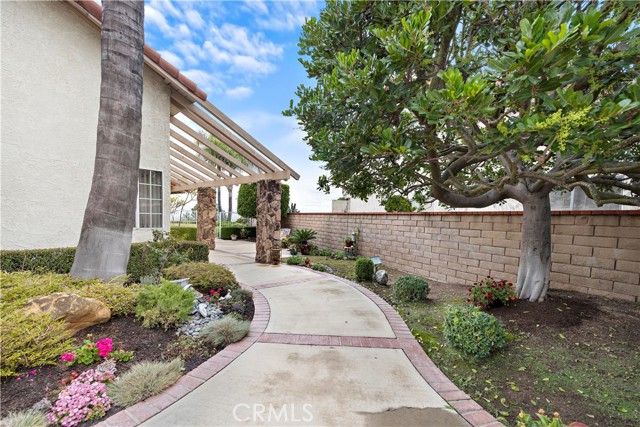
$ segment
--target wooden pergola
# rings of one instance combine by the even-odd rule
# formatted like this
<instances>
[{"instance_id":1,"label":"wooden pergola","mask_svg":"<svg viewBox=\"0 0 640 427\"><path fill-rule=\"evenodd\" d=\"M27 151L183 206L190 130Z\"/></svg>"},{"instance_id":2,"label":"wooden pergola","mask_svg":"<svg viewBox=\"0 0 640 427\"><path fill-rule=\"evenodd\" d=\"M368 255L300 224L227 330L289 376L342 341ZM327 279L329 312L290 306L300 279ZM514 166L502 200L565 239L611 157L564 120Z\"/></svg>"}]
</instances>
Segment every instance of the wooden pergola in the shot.
<instances>
[{"instance_id":1,"label":"wooden pergola","mask_svg":"<svg viewBox=\"0 0 640 427\"><path fill-rule=\"evenodd\" d=\"M287 180L291 177L299 180L299 174L292 169L238 125L208 101L203 101L194 96L190 98L173 89L171 96L171 110L170 153L171 165L172 193L180 193L203 187L214 187L236 185L264 180ZM240 158L232 155L212 142L204 135L211 135L238 154Z\"/></svg>"},{"instance_id":2,"label":"wooden pergola","mask_svg":"<svg viewBox=\"0 0 640 427\"><path fill-rule=\"evenodd\" d=\"M208 242L210 249L215 249L216 194L213 187L228 186L258 182L256 242L256 262L267 262L272 236L280 227L280 180L299 179L300 175L282 161L247 132L207 100L207 95L196 84L163 58L151 46L144 45L144 62L147 67L159 75L170 88L170 132L167 143L170 160L171 193L179 193L198 189L198 240ZM66 4L100 31L103 8L96 2L89 0L67 0ZM232 155L208 139L210 134L237 155Z\"/></svg>"}]
</instances>

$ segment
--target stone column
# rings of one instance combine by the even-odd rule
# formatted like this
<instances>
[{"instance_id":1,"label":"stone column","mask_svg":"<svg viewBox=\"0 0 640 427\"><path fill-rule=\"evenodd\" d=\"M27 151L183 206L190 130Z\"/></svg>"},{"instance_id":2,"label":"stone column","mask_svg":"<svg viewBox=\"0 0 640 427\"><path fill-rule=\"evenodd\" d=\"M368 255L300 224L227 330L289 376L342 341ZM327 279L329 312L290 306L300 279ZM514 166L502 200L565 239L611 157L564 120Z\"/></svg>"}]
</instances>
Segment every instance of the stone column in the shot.
<instances>
[{"instance_id":1,"label":"stone column","mask_svg":"<svg viewBox=\"0 0 640 427\"><path fill-rule=\"evenodd\" d=\"M210 250L215 250L216 225L216 189L209 187L200 187L197 192L197 240L208 244Z\"/></svg>"},{"instance_id":2,"label":"stone column","mask_svg":"<svg viewBox=\"0 0 640 427\"><path fill-rule=\"evenodd\" d=\"M270 263L270 249L273 243L274 232L280 230L281 224L281 211L280 207L281 199L281 189L279 181L269 180L265 180L257 182L257 206L256 213L257 217L256 232L256 254L255 261L258 263Z\"/></svg>"}]
</instances>

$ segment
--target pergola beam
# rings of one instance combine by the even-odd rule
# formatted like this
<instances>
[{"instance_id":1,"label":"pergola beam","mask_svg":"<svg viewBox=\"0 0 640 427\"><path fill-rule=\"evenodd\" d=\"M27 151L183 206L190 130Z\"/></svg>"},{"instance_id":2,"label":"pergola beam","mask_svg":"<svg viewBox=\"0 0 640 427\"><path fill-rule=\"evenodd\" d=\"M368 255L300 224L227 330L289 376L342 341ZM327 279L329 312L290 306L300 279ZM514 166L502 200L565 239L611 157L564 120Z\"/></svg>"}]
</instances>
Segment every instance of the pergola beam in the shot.
<instances>
[{"instance_id":1,"label":"pergola beam","mask_svg":"<svg viewBox=\"0 0 640 427\"><path fill-rule=\"evenodd\" d=\"M240 173L224 163L200 147L190 141L186 138L174 131L170 129L170 136L182 144L186 147L196 152L204 157L213 163L220 168L219 171L212 170L212 172L217 174L224 178L238 176L240 175ZM222 171L226 172L223 175Z\"/></svg>"},{"instance_id":2,"label":"pergola beam","mask_svg":"<svg viewBox=\"0 0 640 427\"><path fill-rule=\"evenodd\" d=\"M180 112L220 140L247 160L260 168L266 172L275 172L278 168L259 155L253 148L239 139L226 129L220 126L212 117L208 115L194 104L189 102L178 94L173 99L183 106L183 110Z\"/></svg>"},{"instance_id":3,"label":"pergola beam","mask_svg":"<svg viewBox=\"0 0 640 427\"><path fill-rule=\"evenodd\" d=\"M247 167L239 160L216 145L181 121L176 117L172 117L169 122L190 136L203 144L228 161L232 164L249 174L255 173ZM208 131L205 127L204 129Z\"/></svg>"},{"instance_id":4,"label":"pergola beam","mask_svg":"<svg viewBox=\"0 0 640 427\"><path fill-rule=\"evenodd\" d=\"M217 175L210 171L205 163L196 156L194 156L186 150L183 149L176 144L171 142L170 147L170 156L184 163L197 170L206 176L210 179L216 180L221 178Z\"/></svg>"},{"instance_id":5,"label":"pergola beam","mask_svg":"<svg viewBox=\"0 0 640 427\"><path fill-rule=\"evenodd\" d=\"M289 171L281 171L275 172L251 176L245 176L216 181L202 182L187 185L183 185L173 188L171 192L177 193L184 192L203 187L215 187L244 184L256 182L263 180L288 180L291 176Z\"/></svg>"}]
</instances>

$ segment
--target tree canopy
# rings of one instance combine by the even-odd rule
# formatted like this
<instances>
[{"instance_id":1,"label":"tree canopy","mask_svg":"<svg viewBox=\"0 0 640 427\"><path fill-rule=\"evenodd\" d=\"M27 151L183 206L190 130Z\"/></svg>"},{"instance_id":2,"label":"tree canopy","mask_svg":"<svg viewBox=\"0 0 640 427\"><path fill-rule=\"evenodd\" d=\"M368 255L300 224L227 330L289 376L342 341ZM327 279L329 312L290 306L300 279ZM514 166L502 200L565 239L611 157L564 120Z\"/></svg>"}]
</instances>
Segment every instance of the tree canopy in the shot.
<instances>
[{"instance_id":1,"label":"tree canopy","mask_svg":"<svg viewBox=\"0 0 640 427\"><path fill-rule=\"evenodd\" d=\"M298 116L316 160L325 161L330 175L321 179L320 187L338 186L357 198L378 194L384 199L398 189L423 202L433 197L453 206L487 206L507 198L519 199L518 186L525 185L528 192L551 186L568 189L579 186L599 204L613 202L639 204L640 137L638 68L640 57L638 4L634 2L476 2L445 2L329 2L317 20L313 18L304 26L300 44L301 61L316 85L298 87L299 103L284 113ZM610 190L615 187L628 190L622 194Z\"/></svg>"},{"instance_id":2,"label":"tree canopy","mask_svg":"<svg viewBox=\"0 0 640 427\"><path fill-rule=\"evenodd\" d=\"M640 86L637 79L640 60L640 3L620 1L548 1L329 2L318 19L312 18L304 26L299 45L302 63L315 86L299 86L296 92L299 101L284 113L297 116L313 152L312 159L324 162L329 175L319 178L319 188L340 187L349 195L365 199L374 194L383 200L399 192L422 204L435 199L454 207L485 207L510 198L522 202L524 211L523 253L541 251L542 266L524 266L525 271L549 270L550 236L549 193L554 189L580 188L599 205L606 203L640 204ZM548 272L535 292L521 292L521 297L543 298L548 283ZM533 242L531 231L540 226L541 241ZM518 288L522 291L523 265L521 258Z\"/></svg>"}]
</instances>

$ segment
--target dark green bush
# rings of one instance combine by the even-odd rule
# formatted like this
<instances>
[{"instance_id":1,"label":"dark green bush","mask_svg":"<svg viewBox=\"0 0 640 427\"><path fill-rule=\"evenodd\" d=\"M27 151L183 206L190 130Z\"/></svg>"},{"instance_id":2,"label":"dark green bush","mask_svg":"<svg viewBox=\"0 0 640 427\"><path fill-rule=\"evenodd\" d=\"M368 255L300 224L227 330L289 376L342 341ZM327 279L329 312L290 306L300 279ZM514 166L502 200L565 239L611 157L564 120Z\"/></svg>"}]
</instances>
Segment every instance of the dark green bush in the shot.
<instances>
[{"instance_id":1,"label":"dark green bush","mask_svg":"<svg viewBox=\"0 0 640 427\"><path fill-rule=\"evenodd\" d=\"M390 197L385 201L384 206L386 212L411 212L414 210L410 201L410 200L405 197L399 195L395 195Z\"/></svg>"},{"instance_id":2,"label":"dark green bush","mask_svg":"<svg viewBox=\"0 0 640 427\"><path fill-rule=\"evenodd\" d=\"M190 278L189 283L198 291L208 296L210 291L222 288L223 295L232 290L239 289L238 283L232 272L224 266L207 262L199 262L197 263L186 263L168 268L164 270L164 277L170 280L174 280L184 278Z\"/></svg>"},{"instance_id":3,"label":"dark green bush","mask_svg":"<svg viewBox=\"0 0 640 427\"><path fill-rule=\"evenodd\" d=\"M162 285L158 286L154 285L145 286L138 294L137 298L138 302L135 310L137 316L143 318L143 327L151 327L162 326L166 330L170 327L177 327L186 321L194 306L195 296L190 290L183 290L179 284L170 282L165 280Z\"/></svg>"},{"instance_id":4,"label":"dark green bush","mask_svg":"<svg viewBox=\"0 0 640 427\"><path fill-rule=\"evenodd\" d=\"M470 355L477 358L483 358L489 356L492 351L502 348L506 345L507 337L507 332L502 323L495 317L487 313L483 312L478 308L466 304L462 306L450 306L446 308L444 327L444 335L454 347L463 353Z\"/></svg>"},{"instance_id":5,"label":"dark green bush","mask_svg":"<svg viewBox=\"0 0 640 427\"><path fill-rule=\"evenodd\" d=\"M190 261L195 262L208 260L209 249L206 243L187 241L176 241L171 238L170 246L163 242L135 243L131 245L131 251L127 271L131 282L138 282L141 276L157 276L166 267L171 264L171 256L166 253L179 253L179 257L173 256L175 261ZM53 249L18 250L0 251L0 264L1 270L6 272L25 271L32 271L38 273L55 273L66 274L71 271L75 255L75 248L57 248Z\"/></svg>"},{"instance_id":6,"label":"dark green bush","mask_svg":"<svg viewBox=\"0 0 640 427\"><path fill-rule=\"evenodd\" d=\"M394 285L392 297L397 301L403 302L408 301L425 301L430 291L430 287L427 281L417 276L407 275L398 278Z\"/></svg>"},{"instance_id":7,"label":"dark green bush","mask_svg":"<svg viewBox=\"0 0 640 427\"><path fill-rule=\"evenodd\" d=\"M170 236L178 240L189 241L197 241L197 227L191 227L171 226Z\"/></svg>"},{"instance_id":8,"label":"dark green bush","mask_svg":"<svg viewBox=\"0 0 640 427\"><path fill-rule=\"evenodd\" d=\"M0 251L0 269L5 272L24 271L33 271L39 273L44 273L48 272L64 274L70 272L75 256L75 248L56 248L52 249L11 250Z\"/></svg>"},{"instance_id":9,"label":"dark green bush","mask_svg":"<svg viewBox=\"0 0 640 427\"><path fill-rule=\"evenodd\" d=\"M366 281L371 279L374 273L374 265L372 260L368 258L357 258L355 266L355 273L357 281Z\"/></svg>"},{"instance_id":10,"label":"dark green bush","mask_svg":"<svg viewBox=\"0 0 640 427\"><path fill-rule=\"evenodd\" d=\"M287 264L290 265L301 265L305 263L305 258L300 256L290 256L285 259Z\"/></svg>"}]
</instances>

